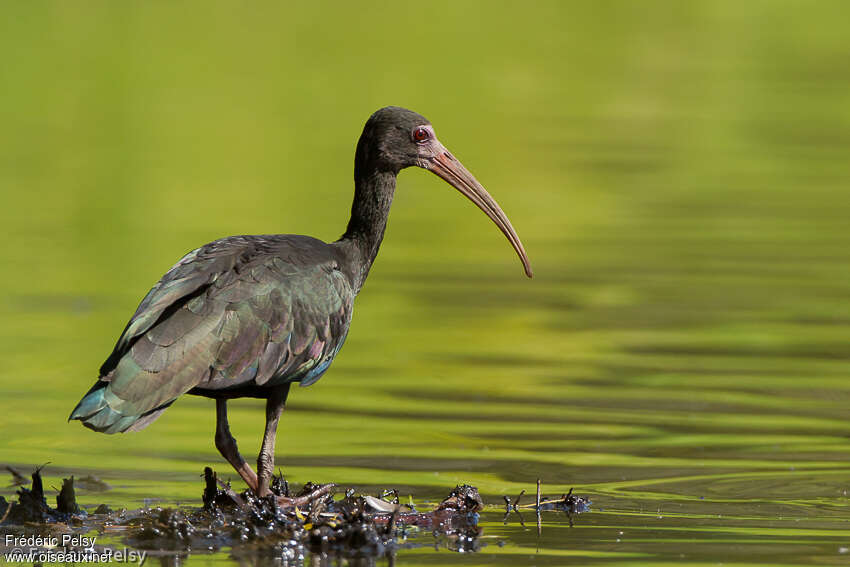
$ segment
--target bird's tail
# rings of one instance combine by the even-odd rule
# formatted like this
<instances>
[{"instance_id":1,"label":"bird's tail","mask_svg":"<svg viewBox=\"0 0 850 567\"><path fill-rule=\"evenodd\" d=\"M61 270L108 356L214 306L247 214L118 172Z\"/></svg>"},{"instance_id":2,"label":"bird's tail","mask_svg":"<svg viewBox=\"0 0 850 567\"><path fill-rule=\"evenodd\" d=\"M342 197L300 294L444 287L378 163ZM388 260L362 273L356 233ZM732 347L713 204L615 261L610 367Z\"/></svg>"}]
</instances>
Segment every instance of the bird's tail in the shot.
<instances>
[{"instance_id":1,"label":"bird's tail","mask_svg":"<svg viewBox=\"0 0 850 567\"><path fill-rule=\"evenodd\" d=\"M99 379L80 401L71 413L68 420L80 420L84 426L96 431L110 434L122 432L141 430L157 419L162 412L169 407L174 400L146 412L139 414L126 415L110 407L107 398L109 394L108 383Z\"/></svg>"}]
</instances>

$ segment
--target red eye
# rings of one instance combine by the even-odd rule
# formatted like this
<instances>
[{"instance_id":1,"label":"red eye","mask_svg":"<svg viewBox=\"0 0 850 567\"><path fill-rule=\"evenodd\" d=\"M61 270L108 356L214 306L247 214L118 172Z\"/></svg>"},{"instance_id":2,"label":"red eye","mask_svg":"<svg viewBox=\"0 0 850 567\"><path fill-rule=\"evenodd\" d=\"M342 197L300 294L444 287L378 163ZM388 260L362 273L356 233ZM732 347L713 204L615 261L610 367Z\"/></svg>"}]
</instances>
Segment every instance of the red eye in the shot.
<instances>
[{"instance_id":1,"label":"red eye","mask_svg":"<svg viewBox=\"0 0 850 567\"><path fill-rule=\"evenodd\" d=\"M430 138L430 133L427 129L423 127L419 127L414 130L412 134L413 139L417 142L421 142L426 140Z\"/></svg>"}]
</instances>

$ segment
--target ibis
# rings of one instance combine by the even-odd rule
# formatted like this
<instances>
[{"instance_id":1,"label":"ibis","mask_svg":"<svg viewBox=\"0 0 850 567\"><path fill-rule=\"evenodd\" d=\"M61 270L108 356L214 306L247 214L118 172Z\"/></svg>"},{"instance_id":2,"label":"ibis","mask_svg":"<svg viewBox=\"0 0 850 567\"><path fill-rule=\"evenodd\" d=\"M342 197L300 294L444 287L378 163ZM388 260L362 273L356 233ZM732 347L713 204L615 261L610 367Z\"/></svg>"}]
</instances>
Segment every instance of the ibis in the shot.
<instances>
[{"instance_id":1,"label":"ibis","mask_svg":"<svg viewBox=\"0 0 850 567\"><path fill-rule=\"evenodd\" d=\"M329 243L307 236L287 234L232 236L213 241L186 254L154 285L138 306L100 370L99 377L70 414L69 420L78 420L92 430L110 434L145 429L183 394L201 395L216 400L215 446L257 496L267 496L273 470L276 430L292 384L312 385L326 372L343 345L351 323L354 301L361 289L381 245L400 170L414 165L435 173L478 206L502 230L523 263L526 276L533 276L529 261L519 237L502 209L468 170L438 141L431 123L421 115L401 107L386 107L375 112L367 121L356 147L354 174L355 192L348 225L340 240ZM265 430L255 472L241 455L228 425L227 400L242 397L265 398Z\"/></svg>"}]
</instances>

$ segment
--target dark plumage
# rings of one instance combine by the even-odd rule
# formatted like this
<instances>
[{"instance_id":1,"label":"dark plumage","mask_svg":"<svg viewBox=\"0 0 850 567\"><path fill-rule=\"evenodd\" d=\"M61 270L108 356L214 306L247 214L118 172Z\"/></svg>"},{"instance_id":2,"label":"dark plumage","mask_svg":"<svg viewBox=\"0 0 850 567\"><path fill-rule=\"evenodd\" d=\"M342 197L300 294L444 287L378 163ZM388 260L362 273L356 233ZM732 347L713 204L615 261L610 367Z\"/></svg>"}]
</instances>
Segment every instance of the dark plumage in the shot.
<instances>
[{"instance_id":1,"label":"dark plumage","mask_svg":"<svg viewBox=\"0 0 850 567\"><path fill-rule=\"evenodd\" d=\"M355 160L355 196L348 228L340 240L329 244L310 237L295 235L234 236L212 242L185 255L145 296L100 370L99 378L69 416L96 431L111 433L140 430L148 425L185 392L217 399L216 446L254 491L266 495L273 465L274 438L278 420L293 381L307 387L322 377L344 342L351 321L353 301L362 286L381 243L399 170L414 165L429 169L460 190L490 216L511 241L531 276L526 254L510 223L490 196L450 153L438 142L428 121L412 111L388 106L370 117L358 142ZM227 425L226 399L249 396L267 399L267 425L256 475L242 458Z\"/></svg>"}]
</instances>

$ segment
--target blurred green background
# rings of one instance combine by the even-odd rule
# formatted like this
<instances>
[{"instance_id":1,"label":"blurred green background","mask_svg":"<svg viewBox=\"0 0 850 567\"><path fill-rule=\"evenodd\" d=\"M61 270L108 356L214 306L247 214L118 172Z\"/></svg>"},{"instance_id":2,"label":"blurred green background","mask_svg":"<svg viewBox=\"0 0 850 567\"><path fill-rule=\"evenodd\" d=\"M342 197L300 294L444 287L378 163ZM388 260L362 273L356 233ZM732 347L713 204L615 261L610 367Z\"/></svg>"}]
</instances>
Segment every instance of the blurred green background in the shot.
<instances>
[{"instance_id":1,"label":"blurred green background","mask_svg":"<svg viewBox=\"0 0 850 567\"><path fill-rule=\"evenodd\" d=\"M210 400L186 397L141 434L99 435L65 421L144 293L183 253L225 235L292 232L334 241L344 230L350 205L354 146L367 117L382 105L402 105L428 116L440 137L501 203L525 243L536 273L529 282L506 241L484 215L434 176L420 170L402 172L385 242L356 308L349 340L332 368L315 387L294 390L278 434L277 459L292 482L331 481L363 488L397 486L424 500L442 497L457 481L477 485L490 503L533 486L538 476L552 493L574 488L595 502L572 530L561 517L541 537L485 514L484 528L507 544L467 557L408 551L407 564L453 561L464 564L593 562L840 563L850 543L850 421L850 29L843 1L433 2L426 3L54 2L5 3L0 10L0 267L0 459L24 470L51 460L48 476L95 474L114 487L107 494L80 492L81 503L139 506L146 497L197 504L203 465L231 474L213 446L214 406ZM259 401L232 402L231 423L245 456L256 454L264 415ZM228 560L222 554L190 558L199 562Z\"/></svg>"}]
</instances>

